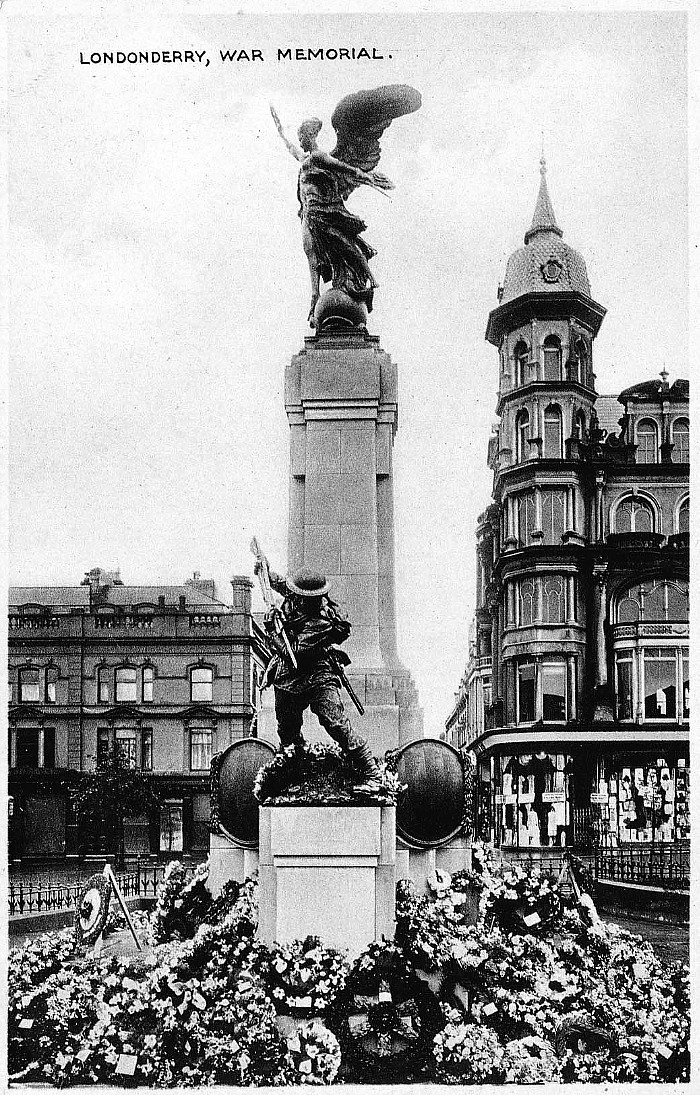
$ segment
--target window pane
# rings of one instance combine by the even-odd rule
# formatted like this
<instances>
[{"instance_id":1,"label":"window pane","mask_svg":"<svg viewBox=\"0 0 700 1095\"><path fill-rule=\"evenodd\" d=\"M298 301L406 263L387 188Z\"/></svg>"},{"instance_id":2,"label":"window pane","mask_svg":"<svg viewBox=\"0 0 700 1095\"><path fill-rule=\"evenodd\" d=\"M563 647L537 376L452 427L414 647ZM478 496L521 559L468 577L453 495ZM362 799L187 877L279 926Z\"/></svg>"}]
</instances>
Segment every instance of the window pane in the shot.
<instances>
[{"instance_id":1,"label":"window pane","mask_svg":"<svg viewBox=\"0 0 700 1095\"><path fill-rule=\"evenodd\" d=\"M684 463L689 462L689 420L679 419L674 423L673 430L673 446L672 454L673 462Z\"/></svg>"},{"instance_id":2,"label":"window pane","mask_svg":"<svg viewBox=\"0 0 700 1095\"><path fill-rule=\"evenodd\" d=\"M561 413L558 407L554 408L546 408L544 419L544 456L547 458L561 458L562 454L562 424Z\"/></svg>"},{"instance_id":3,"label":"window pane","mask_svg":"<svg viewBox=\"0 0 700 1095\"><path fill-rule=\"evenodd\" d=\"M678 533L689 533L689 502L685 501L680 508L678 516Z\"/></svg>"},{"instance_id":4,"label":"window pane","mask_svg":"<svg viewBox=\"0 0 700 1095\"><path fill-rule=\"evenodd\" d=\"M191 699L200 701L211 702L213 697L213 672L211 668L198 668L191 671Z\"/></svg>"},{"instance_id":5,"label":"window pane","mask_svg":"<svg viewBox=\"0 0 700 1095\"><path fill-rule=\"evenodd\" d=\"M653 531L653 516L651 510L645 503L638 502L633 505L633 530L637 532L649 532Z\"/></svg>"},{"instance_id":6,"label":"window pane","mask_svg":"<svg viewBox=\"0 0 700 1095\"><path fill-rule=\"evenodd\" d=\"M116 754L128 768L136 768L136 732L129 730L117 730L116 735Z\"/></svg>"},{"instance_id":7,"label":"window pane","mask_svg":"<svg viewBox=\"0 0 700 1095\"><path fill-rule=\"evenodd\" d=\"M137 700L137 672L135 668L121 668L116 670L116 698L117 702L129 701L134 702Z\"/></svg>"},{"instance_id":8,"label":"window pane","mask_svg":"<svg viewBox=\"0 0 700 1095\"><path fill-rule=\"evenodd\" d=\"M183 850L183 809L181 803L169 803L161 807L160 818L161 822L160 835L160 850L171 852Z\"/></svg>"},{"instance_id":9,"label":"window pane","mask_svg":"<svg viewBox=\"0 0 700 1095\"><path fill-rule=\"evenodd\" d=\"M687 621L689 617L689 607L687 590L683 589L678 584L671 582L666 583L667 606L666 619L674 621Z\"/></svg>"},{"instance_id":10,"label":"window pane","mask_svg":"<svg viewBox=\"0 0 700 1095\"><path fill-rule=\"evenodd\" d=\"M154 672L151 667L144 667L143 672L143 702L153 702L153 688Z\"/></svg>"},{"instance_id":11,"label":"window pane","mask_svg":"<svg viewBox=\"0 0 700 1095\"><path fill-rule=\"evenodd\" d=\"M102 668L98 670L98 702L102 703L106 703L110 702L111 694L110 687L111 681L110 679L111 673L110 669Z\"/></svg>"},{"instance_id":12,"label":"window pane","mask_svg":"<svg viewBox=\"0 0 700 1095\"><path fill-rule=\"evenodd\" d=\"M542 494L542 525L544 544L559 544L565 530L565 495L564 491L544 490Z\"/></svg>"},{"instance_id":13,"label":"window pane","mask_svg":"<svg viewBox=\"0 0 700 1095\"><path fill-rule=\"evenodd\" d=\"M46 672L46 703L56 703L57 695L57 686L58 670L49 667Z\"/></svg>"},{"instance_id":14,"label":"window pane","mask_svg":"<svg viewBox=\"0 0 700 1095\"><path fill-rule=\"evenodd\" d=\"M684 651L682 662L683 694L683 718L689 718L690 713L689 704L689 660L688 653Z\"/></svg>"},{"instance_id":15,"label":"window pane","mask_svg":"<svg viewBox=\"0 0 700 1095\"><path fill-rule=\"evenodd\" d=\"M618 654L616 658L617 672L617 711L618 719L626 720L634 718L632 671L632 656L627 654L622 655Z\"/></svg>"},{"instance_id":16,"label":"window pane","mask_svg":"<svg viewBox=\"0 0 700 1095\"><path fill-rule=\"evenodd\" d=\"M564 579L560 576L553 576L544 580L543 599L543 620L547 623L563 623L565 618L564 603Z\"/></svg>"},{"instance_id":17,"label":"window pane","mask_svg":"<svg viewBox=\"0 0 700 1095\"><path fill-rule=\"evenodd\" d=\"M147 770L152 770L153 766L153 738L151 729L143 729L141 732L141 744L142 748L141 767Z\"/></svg>"},{"instance_id":18,"label":"window pane","mask_svg":"<svg viewBox=\"0 0 700 1095\"><path fill-rule=\"evenodd\" d=\"M548 339L544 343L544 380L557 381L561 379L561 370L560 366L561 358L561 352L558 340L554 338Z\"/></svg>"},{"instance_id":19,"label":"window pane","mask_svg":"<svg viewBox=\"0 0 700 1095\"><path fill-rule=\"evenodd\" d=\"M208 770L211 764L211 748L212 734L211 730L204 729L190 731L190 768L194 770Z\"/></svg>"},{"instance_id":20,"label":"window pane","mask_svg":"<svg viewBox=\"0 0 700 1095\"><path fill-rule=\"evenodd\" d=\"M20 690L20 702L40 702L40 674L38 669L22 669L19 674Z\"/></svg>"},{"instance_id":21,"label":"window pane","mask_svg":"<svg viewBox=\"0 0 700 1095\"><path fill-rule=\"evenodd\" d=\"M637 456L636 458L638 463L655 463L657 455L656 431L656 427L654 423L645 421L638 426L637 433Z\"/></svg>"},{"instance_id":22,"label":"window pane","mask_svg":"<svg viewBox=\"0 0 700 1095\"><path fill-rule=\"evenodd\" d=\"M535 616L534 609L535 585L533 579L526 579L519 582L520 598L520 626L527 626L532 624Z\"/></svg>"},{"instance_id":23,"label":"window pane","mask_svg":"<svg viewBox=\"0 0 700 1095\"><path fill-rule=\"evenodd\" d=\"M675 652L667 652L661 649L651 648L644 651L645 683L645 715L647 719L664 718L674 718L676 714L676 661Z\"/></svg>"},{"instance_id":24,"label":"window pane","mask_svg":"<svg viewBox=\"0 0 700 1095\"><path fill-rule=\"evenodd\" d=\"M562 663L543 664L542 668L543 692L543 719L547 721L566 721L566 664Z\"/></svg>"},{"instance_id":25,"label":"window pane","mask_svg":"<svg viewBox=\"0 0 700 1095\"><path fill-rule=\"evenodd\" d=\"M535 721L535 662L527 662L518 664L518 722L525 722Z\"/></svg>"}]
</instances>

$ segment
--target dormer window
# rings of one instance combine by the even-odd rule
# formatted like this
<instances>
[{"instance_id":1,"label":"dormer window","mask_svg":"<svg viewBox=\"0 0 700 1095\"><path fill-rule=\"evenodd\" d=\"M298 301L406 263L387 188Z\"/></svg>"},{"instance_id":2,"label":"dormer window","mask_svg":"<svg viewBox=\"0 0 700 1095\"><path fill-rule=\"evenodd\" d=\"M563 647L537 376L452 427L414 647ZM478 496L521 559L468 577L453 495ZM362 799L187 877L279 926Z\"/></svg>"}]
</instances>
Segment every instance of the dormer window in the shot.
<instances>
[{"instance_id":1,"label":"dormer window","mask_svg":"<svg viewBox=\"0 0 700 1095\"><path fill-rule=\"evenodd\" d=\"M672 459L674 463L688 463L690 459L689 448L689 420L685 418L679 418L674 421L672 438L673 442Z\"/></svg>"},{"instance_id":2,"label":"dormer window","mask_svg":"<svg viewBox=\"0 0 700 1095\"><path fill-rule=\"evenodd\" d=\"M637 428L637 445L636 462L644 464L657 462L657 451L658 447L657 438L657 429L656 424L653 420L645 419L640 422Z\"/></svg>"},{"instance_id":3,"label":"dormer window","mask_svg":"<svg viewBox=\"0 0 700 1095\"><path fill-rule=\"evenodd\" d=\"M561 381L561 360L562 354L560 341L556 336L552 335L546 337L543 344L543 377L545 381Z\"/></svg>"}]
</instances>

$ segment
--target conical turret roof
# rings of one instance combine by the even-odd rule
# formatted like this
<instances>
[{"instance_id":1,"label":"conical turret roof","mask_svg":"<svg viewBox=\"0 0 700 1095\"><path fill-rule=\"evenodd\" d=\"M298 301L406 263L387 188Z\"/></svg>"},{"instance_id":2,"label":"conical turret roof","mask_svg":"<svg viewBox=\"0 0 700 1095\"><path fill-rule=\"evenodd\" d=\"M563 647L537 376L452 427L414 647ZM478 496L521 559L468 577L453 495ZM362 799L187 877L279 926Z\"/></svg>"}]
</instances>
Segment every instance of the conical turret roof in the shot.
<instances>
[{"instance_id":1,"label":"conical turret roof","mask_svg":"<svg viewBox=\"0 0 700 1095\"><path fill-rule=\"evenodd\" d=\"M535 209L531 226L524 238L526 246L534 235L541 232L552 232L560 237L564 234L557 224L547 185L546 174L546 162L543 155L540 161L540 185Z\"/></svg>"},{"instance_id":2,"label":"conical turret roof","mask_svg":"<svg viewBox=\"0 0 700 1095\"><path fill-rule=\"evenodd\" d=\"M557 223L547 184L545 157L540 162L540 185L531 226L524 236L525 246L512 254L508 260L500 303L504 304L527 293L557 292L579 292L590 298L591 292L585 262L580 254L562 240L563 233Z\"/></svg>"}]
</instances>

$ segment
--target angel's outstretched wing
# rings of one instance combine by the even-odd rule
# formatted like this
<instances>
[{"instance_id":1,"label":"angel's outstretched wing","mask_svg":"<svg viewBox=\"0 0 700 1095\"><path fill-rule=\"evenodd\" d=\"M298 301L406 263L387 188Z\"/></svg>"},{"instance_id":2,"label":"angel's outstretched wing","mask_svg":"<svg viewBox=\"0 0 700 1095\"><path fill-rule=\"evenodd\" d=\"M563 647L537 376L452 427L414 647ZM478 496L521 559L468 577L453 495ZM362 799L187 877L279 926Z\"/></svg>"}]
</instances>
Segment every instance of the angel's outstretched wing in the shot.
<instances>
[{"instance_id":1,"label":"angel's outstretched wing","mask_svg":"<svg viewBox=\"0 0 700 1095\"><path fill-rule=\"evenodd\" d=\"M368 172L373 171L379 162L381 152L379 139L394 119L417 110L421 105L421 94L410 86L396 84L352 93L341 100L335 108L331 120L337 135L337 143L332 153L335 158Z\"/></svg>"}]
</instances>

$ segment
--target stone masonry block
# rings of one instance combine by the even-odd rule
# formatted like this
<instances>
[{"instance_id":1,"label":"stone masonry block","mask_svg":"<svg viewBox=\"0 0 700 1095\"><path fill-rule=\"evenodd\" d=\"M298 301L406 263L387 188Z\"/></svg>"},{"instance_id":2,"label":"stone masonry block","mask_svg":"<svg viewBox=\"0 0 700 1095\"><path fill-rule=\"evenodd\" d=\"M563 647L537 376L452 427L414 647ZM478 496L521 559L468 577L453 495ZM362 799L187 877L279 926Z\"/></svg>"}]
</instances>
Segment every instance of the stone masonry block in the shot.
<instances>
[{"instance_id":1,"label":"stone masonry block","mask_svg":"<svg viewBox=\"0 0 700 1095\"><path fill-rule=\"evenodd\" d=\"M363 473L375 469L376 465L375 446L376 428L374 422L370 421L360 424L361 428L343 428L340 433L341 439L341 472L347 474Z\"/></svg>"},{"instance_id":2,"label":"stone masonry block","mask_svg":"<svg viewBox=\"0 0 700 1095\"><path fill-rule=\"evenodd\" d=\"M308 475L313 475L316 471L335 472L340 471L341 443L341 431L336 425L316 422L309 422L307 426L306 445L306 466Z\"/></svg>"},{"instance_id":3,"label":"stone masonry block","mask_svg":"<svg viewBox=\"0 0 700 1095\"><path fill-rule=\"evenodd\" d=\"M341 525L340 530L340 570L343 575L360 574L374 575L377 569L377 551L375 535L372 528L364 525Z\"/></svg>"},{"instance_id":4,"label":"stone masonry block","mask_svg":"<svg viewBox=\"0 0 700 1095\"><path fill-rule=\"evenodd\" d=\"M327 575L340 572L341 566L341 530L338 525L322 524L307 524L305 531L305 542L304 565L319 570Z\"/></svg>"},{"instance_id":5,"label":"stone masonry block","mask_svg":"<svg viewBox=\"0 0 700 1095\"><path fill-rule=\"evenodd\" d=\"M345 359L340 355L326 355L324 360L313 360L307 357L302 363L300 392L302 403L329 400L350 400L359 398L379 401L380 393L380 370L377 362L371 358L352 356Z\"/></svg>"},{"instance_id":6,"label":"stone masonry block","mask_svg":"<svg viewBox=\"0 0 700 1095\"><path fill-rule=\"evenodd\" d=\"M339 503L340 485L340 476L336 474L325 474L307 478L305 500L305 524L326 524L333 523L339 520L340 507Z\"/></svg>"},{"instance_id":7,"label":"stone masonry block","mask_svg":"<svg viewBox=\"0 0 700 1095\"><path fill-rule=\"evenodd\" d=\"M338 487L337 510L340 520L343 524L352 523L376 527L376 478L371 470L368 471L342 475L333 478L338 480Z\"/></svg>"}]
</instances>

